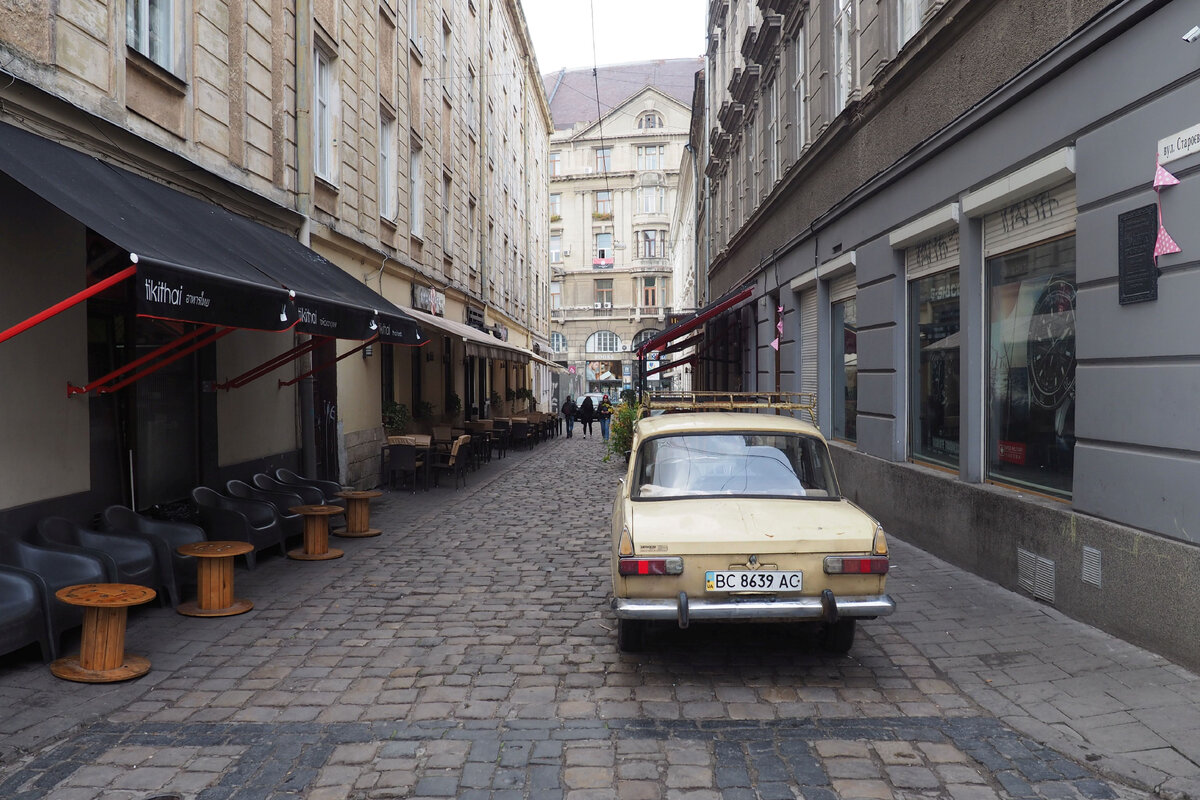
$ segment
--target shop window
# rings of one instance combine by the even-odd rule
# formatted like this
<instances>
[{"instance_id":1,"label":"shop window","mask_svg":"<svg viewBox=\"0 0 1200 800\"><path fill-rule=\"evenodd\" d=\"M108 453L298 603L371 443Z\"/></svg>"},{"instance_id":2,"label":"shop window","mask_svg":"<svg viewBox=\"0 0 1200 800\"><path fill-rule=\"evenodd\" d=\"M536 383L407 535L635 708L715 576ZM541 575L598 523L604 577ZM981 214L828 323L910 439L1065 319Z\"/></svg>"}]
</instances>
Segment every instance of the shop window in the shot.
<instances>
[{"instance_id":1,"label":"shop window","mask_svg":"<svg viewBox=\"0 0 1200 800\"><path fill-rule=\"evenodd\" d=\"M832 305L832 386L833 437L857 442L856 420L857 410L857 347L856 300L851 298Z\"/></svg>"},{"instance_id":2,"label":"shop window","mask_svg":"<svg viewBox=\"0 0 1200 800\"><path fill-rule=\"evenodd\" d=\"M956 469L959 462L959 385L960 363L959 331L960 327L959 272L956 268L910 282L910 362L912 366L910 393L910 448L913 458Z\"/></svg>"},{"instance_id":3,"label":"shop window","mask_svg":"<svg viewBox=\"0 0 1200 800\"><path fill-rule=\"evenodd\" d=\"M1074 441L1075 359L1075 237L1070 237L987 259L989 326L989 392L988 477L1069 498L1072 486Z\"/></svg>"}]
</instances>

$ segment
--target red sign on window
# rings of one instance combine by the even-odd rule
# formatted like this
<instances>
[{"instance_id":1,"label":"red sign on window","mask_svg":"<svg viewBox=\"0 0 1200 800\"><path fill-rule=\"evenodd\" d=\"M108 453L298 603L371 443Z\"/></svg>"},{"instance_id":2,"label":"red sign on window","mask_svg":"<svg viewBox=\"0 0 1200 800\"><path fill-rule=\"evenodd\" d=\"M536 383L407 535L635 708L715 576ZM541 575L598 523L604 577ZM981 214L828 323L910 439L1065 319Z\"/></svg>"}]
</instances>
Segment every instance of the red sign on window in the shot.
<instances>
[{"instance_id":1,"label":"red sign on window","mask_svg":"<svg viewBox=\"0 0 1200 800\"><path fill-rule=\"evenodd\" d=\"M1020 465L1026 464L1026 444L1018 442L999 441L999 460L1003 462Z\"/></svg>"}]
</instances>

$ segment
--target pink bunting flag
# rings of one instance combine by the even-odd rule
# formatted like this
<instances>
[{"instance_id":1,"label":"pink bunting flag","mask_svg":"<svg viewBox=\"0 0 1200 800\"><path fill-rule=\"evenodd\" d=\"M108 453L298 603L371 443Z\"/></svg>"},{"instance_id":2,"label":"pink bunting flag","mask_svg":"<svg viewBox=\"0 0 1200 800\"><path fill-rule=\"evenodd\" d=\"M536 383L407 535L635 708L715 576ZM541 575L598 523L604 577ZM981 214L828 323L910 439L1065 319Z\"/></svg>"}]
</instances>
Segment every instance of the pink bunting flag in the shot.
<instances>
[{"instance_id":1,"label":"pink bunting flag","mask_svg":"<svg viewBox=\"0 0 1200 800\"><path fill-rule=\"evenodd\" d=\"M783 321L779 320L776 326L777 330L781 335L783 332Z\"/></svg>"},{"instance_id":2,"label":"pink bunting flag","mask_svg":"<svg viewBox=\"0 0 1200 800\"><path fill-rule=\"evenodd\" d=\"M1156 170L1153 183L1153 187L1158 190L1165 186L1171 186L1179 184L1179 180L1160 165L1156 163Z\"/></svg>"},{"instance_id":3,"label":"pink bunting flag","mask_svg":"<svg viewBox=\"0 0 1200 800\"><path fill-rule=\"evenodd\" d=\"M1181 249L1160 223L1157 238L1153 253L1156 263L1158 257L1165 254L1176 253L1181 252Z\"/></svg>"},{"instance_id":4,"label":"pink bunting flag","mask_svg":"<svg viewBox=\"0 0 1200 800\"><path fill-rule=\"evenodd\" d=\"M779 338L775 338L770 344L773 349L777 351L779 350Z\"/></svg>"}]
</instances>

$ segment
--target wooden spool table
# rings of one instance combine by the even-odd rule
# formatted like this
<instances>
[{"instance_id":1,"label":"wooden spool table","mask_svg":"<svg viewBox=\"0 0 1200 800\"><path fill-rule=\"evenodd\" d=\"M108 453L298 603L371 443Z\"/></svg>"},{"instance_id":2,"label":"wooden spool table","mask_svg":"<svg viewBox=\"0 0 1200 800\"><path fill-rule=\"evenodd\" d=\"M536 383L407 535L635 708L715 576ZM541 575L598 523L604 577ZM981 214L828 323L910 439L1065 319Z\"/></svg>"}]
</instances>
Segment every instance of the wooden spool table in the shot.
<instances>
[{"instance_id":1,"label":"wooden spool table","mask_svg":"<svg viewBox=\"0 0 1200 800\"><path fill-rule=\"evenodd\" d=\"M328 547L329 526L328 528L328 517L345 512L341 507L329 505L304 505L288 508L291 512L300 514L304 517L303 538L303 548L288 551L287 557L299 560L325 560L339 558L344 555L343 550Z\"/></svg>"},{"instance_id":2,"label":"wooden spool table","mask_svg":"<svg viewBox=\"0 0 1200 800\"><path fill-rule=\"evenodd\" d=\"M147 602L157 596L154 590L140 585L100 583L69 586L58 590L55 597L71 605L84 607L80 654L59 659L50 664L50 672L60 678L77 682L102 683L121 681L145 675L150 669L150 660L140 656L124 654L127 607Z\"/></svg>"},{"instance_id":3,"label":"wooden spool table","mask_svg":"<svg viewBox=\"0 0 1200 800\"><path fill-rule=\"evenodd\" d=\"M179 546L177 550L180 554L197 558L197 601L181 603L176 610L183 615L202 617L229 616L244 613L254 607L252 601L234 598L234 557L250 552L253 548L250 543L238 541L202 541Z\"/></svg>"},{"instance_id":4,"label":"wooden spool table","mask_svg":"<svg viewBox=\"0 0 1200 800\"><path fill-rule=\"evenodd\" d=\"M338 492L337 496L346 499L346 526L333 531L333 535L346 538L361 538L372 537L381 535L382 530L371 528L369 522L369 500L382 496L383 492L372 490L348 491Z\"/></svg>"}]
</instances>

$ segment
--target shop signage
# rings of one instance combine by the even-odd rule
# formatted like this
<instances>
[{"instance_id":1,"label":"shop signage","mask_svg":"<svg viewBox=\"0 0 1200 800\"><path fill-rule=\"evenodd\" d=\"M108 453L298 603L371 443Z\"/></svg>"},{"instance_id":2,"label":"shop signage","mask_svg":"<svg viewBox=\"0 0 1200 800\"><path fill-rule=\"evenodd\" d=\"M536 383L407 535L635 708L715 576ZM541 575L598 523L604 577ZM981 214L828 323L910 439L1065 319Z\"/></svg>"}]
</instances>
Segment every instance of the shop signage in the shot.
<instances>
[{"instance_id":1,"label":"shop signage","mask_svg":"<svg viewBox=\"0 0 1200 800\"><path fill-rule=\"evenodd\" d=\"M1200 150L1200 125L1196 125L1174 134L1158 142L1158 164L1165 164L1191 154Z\"/></svg>"},{"instance_id":2,"label":"shop signage","mask_svg":"<svg viewBox=\"0 0 1200 800\"><path fill-rule=\"evenodd\" d=\"M1158 269L1155 264L1154 249L1158 230L1156 205L1152 204L1118 215L1118 228L1119 305L1157 300Z\"/></svg>"},{"instance_id":3,"label":"shop signage","mask_svg":"<svg viewBox=\"0 0 1200 800\"><path fill-rule=\"evenodd\" d=\"M412 288L412 307L419 310L438 316L445 316L445 295L434 288L414 284Z\"/></svg>"}]
</instances>

